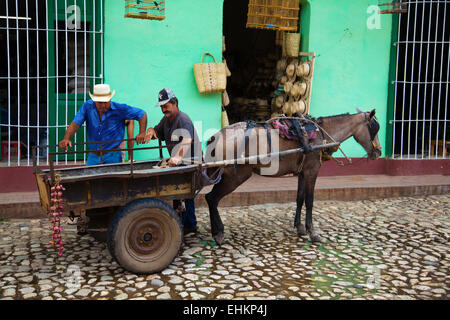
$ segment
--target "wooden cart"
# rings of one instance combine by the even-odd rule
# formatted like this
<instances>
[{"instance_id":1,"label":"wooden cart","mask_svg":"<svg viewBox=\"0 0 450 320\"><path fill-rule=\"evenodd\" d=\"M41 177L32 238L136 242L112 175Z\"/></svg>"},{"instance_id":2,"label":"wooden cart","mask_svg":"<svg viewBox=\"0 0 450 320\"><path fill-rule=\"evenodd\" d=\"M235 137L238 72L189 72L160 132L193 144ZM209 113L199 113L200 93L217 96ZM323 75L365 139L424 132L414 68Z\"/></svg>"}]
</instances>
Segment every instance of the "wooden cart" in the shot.
<instances>
[{"instance_id":1,"label":"wooden cart","mask_svg":"<svg viewBox=\"0 0 450 320\"><path fill-rule=\"evenodd\" d=\"M206 163L199 163L177 167L159 167L162 160L134 162L111 164L55 169L53 159L55 155L84 152L89 151L58 152L49 153L49 169L40 169L36 162L36 148L57 146L41 146L33 148L33 166L39 192L42 211L46 214L50 213L51 188L57 180L65 187L62 197L65 215L83 222L80 228L94 236L97 240L106 241L110 253L123 268L134 273L153 273L165 269L177 255L181 247L183 239L183 231L180 214L164 201L193 198L202 189L201 176L202 170L213 167L217 168L242 163L255 157L261 158L277 155L283 155L304 151L301 148L245 158ZM319 146L313 146L314 150L336 145L335 143ZM162 159L161 145L157 147L141 148L135 150L159 148Z\"/></svg>"}]
</instances>

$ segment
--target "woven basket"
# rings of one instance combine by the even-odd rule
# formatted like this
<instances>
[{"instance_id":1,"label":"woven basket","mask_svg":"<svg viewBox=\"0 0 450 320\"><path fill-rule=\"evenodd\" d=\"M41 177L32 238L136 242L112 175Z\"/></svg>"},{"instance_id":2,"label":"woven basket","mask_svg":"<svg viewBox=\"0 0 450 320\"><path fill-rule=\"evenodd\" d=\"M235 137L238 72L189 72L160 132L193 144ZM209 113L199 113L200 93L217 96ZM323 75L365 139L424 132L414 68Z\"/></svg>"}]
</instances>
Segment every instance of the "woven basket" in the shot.
<instances>
[{"instance_id":1,"label":"woven basket","mask_svg":"<svg viewBox=\"0 0 450 320\"><path fill-rule=\"evenodd\" d=\"M279 12L278 27L279 30L288 31L297 31L298 20L299 14L299 9L300 9L298 0L282 0L281 7Z\"/></svg>"},{"instance_id":2,"label":"woven basket","mask_svg":"<svg viewBox=\"0 0 450 320\"><path fill-rule=\"evenodd\" d=\"M300 33L285 33L285 43L284 41L285 48L285 52L286 56L291 57L298 57L299 52L300 40Z\"/></svg>"},{"instance_id":3,"label":"woven basket","mask_svg":"<svg viewBox=\"0 0 450 320\"><path fill-rule=\"evenodd\" d=\"M195 64L193 66L195 79L198 89L200 93L210 93L223 92L226 88L226 68L224 63L218 63L213 55L209 53L204 53L201 59L201 63ZM210 55L214 59L215 63L203 63L205 55Z\"/></svg>"}]
</instances>

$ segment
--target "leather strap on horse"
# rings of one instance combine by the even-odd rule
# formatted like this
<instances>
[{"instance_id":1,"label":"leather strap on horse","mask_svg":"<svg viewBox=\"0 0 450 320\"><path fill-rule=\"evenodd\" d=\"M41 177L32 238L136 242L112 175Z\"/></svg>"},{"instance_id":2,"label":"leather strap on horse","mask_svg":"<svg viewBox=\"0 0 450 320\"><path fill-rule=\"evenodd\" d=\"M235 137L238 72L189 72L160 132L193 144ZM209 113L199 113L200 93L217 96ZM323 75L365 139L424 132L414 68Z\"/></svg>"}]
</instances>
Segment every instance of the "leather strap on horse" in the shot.
<instances>
[{"instance_id":1,"label":"leather strap on horse","mask_svg":"<svg viewBox=\"0 0 450 320\"><path fill-rule=\"evenodd\" d=\"M208 181L208 183L212 184L216 184L220 182L221 180L222 175L224 170L224 167L220 167L220 168L218 171L217 177L214 179L210 178L207 174L207 169L203 169L201 172L202 176ZM214 175L217 171L216 171L212 174Z\"/></svg>"},{"instance_id":2,"label":"leather strap on horse","mask_svg":"<svg viewBox=\"0 0 450 320\"><path fill-rule=\"evenodd\" d=\"M303 146L304 152L302 153L306 154L312 151L312 149L310 145L308 143L305 138L304 130L302 130L303 128L296 118L292 122L295 130L299 139L300 145L302 148Z\"/></svg>"},{"instance_id":3,"label":"leather strap on horse","mask_svg":"<svg viewBox=\"0 0 450 320\"><path fill-rule=\"evenodd\" d=\"M303 168L304 161L306 156L304 155L306 154L302 154L302 159L297 169L297 174L300 174L302 172Z\"/></svg>"},{"instance_id":4,"label":"leather strap on horse","mask_svg":"<svg viewBox=\"0 0 450 320\"><path fill-rule=\"evenodd\" d=\"M266 123L257 123L251 120L247 120L246 123L247 123L246 127L246 131L249 130L251 130L256 127L260 126L264 128L266 130L269 147L269 153L272 153L272 147L271 134L270 130L269 125L266 121ZM248 145L249 141L249 135L246 134L245 137L245 144Z\"/></svg>"}]
</instances>

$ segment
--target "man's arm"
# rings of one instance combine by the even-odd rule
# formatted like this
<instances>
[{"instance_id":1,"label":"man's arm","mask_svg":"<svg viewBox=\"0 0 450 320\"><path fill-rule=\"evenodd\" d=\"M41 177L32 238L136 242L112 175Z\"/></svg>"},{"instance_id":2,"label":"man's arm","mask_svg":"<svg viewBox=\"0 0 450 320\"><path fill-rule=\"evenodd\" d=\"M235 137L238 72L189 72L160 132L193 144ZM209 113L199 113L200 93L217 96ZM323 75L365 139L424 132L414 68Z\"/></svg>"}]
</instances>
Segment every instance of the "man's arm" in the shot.
<instances>
[{"instance_id":1,"label":"man's arm","mask_svg":"<svg viewBox=\"0 0 450 320\"><path fill-rule=\"evenodd\" d=\"M139 121L139 134L135 137L137 144L140 144L145 143L146 139L147 115L145 112L144 114Z\"/></svg>"},{"instance_id":2,"label":"man's arm","mask_svg":"<svg viewBox=\"0 0 450 320\"><path fill-rule=\"evenodd\" d=\"M67 147L69 146L72 147L72 143L70 140L79 128L80 127L76 122L72 122L66 131L64 137L59 143L59 147L64 150L67 151Z\"/></svg>"},{"instance_id":3,"label":"man's arm","mask_svg":"<svg viewBox=\"0 0 450 320\"><path fill-rule=\"evenodd\" d=\"M175 155L171 156L171 157L168 162L169 167L170 166L175 166L181 164L182 159L191 146L191 144L193 140L192 138L183 138L181 142L180 143L180 147L177 151Z\"/></svg>"},{"instance_id":4,"label":"man's arm","mask_svg":"<svg viewBox=\"0 0 450 320\"><path fill-rule=\"evenodd\" d=\"M128 120L127 131L127 139L132 139L134 135L134 120ZM128 140L127 143L127 147L128 149L132 149L134 146L134 140ZM128 158L131 159L131 156L132 150L128 150Z\"/></svg>"},{"instance_id":5,"label":"man's arm","mask_svg":"<svg viewBox=\"0 0 450 320\"><path fill-rule=\"evenodd\" d=\"M146 143L148 143L150 140L158 138L158 139L163 140L164 140L163 130L162 130L164 118L159 122L158 126L157 124L154 128L149 128L146 133L145 142Z\"/></svg>"}]
</instances>

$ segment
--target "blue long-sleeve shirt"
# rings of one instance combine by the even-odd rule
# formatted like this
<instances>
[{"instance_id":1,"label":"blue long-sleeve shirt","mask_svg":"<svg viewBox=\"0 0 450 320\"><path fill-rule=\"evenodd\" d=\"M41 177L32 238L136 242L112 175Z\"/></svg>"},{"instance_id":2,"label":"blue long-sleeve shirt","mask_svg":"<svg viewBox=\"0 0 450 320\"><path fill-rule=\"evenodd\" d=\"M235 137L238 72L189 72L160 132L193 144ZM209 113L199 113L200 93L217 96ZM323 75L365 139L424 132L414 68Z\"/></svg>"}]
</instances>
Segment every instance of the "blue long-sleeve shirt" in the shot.
<instances>
[{"instance_id":1,"label":"blue long-sleeve shirt","mask_svg":"<svg viewBox=\"0 0 450 320\"><path fill-rule=\"evenodd\" d=\"M124 138L125 128L125 120L139 120L144 116L145 112L144 110L124 104L121 104L111 101L111 107L102 115L102 119L100 120L94 101L89 100L84 103L75 116L73 122L77 123L81 127L86 120L86 126L88 138L88 141L100 141L119 140ZM113 143L102 143L102 149L105 150L115 148L120 142L115 142ZM100 150L100 144L89 144L89 148L92 150Z\"/></svg>"}]
</instances>

